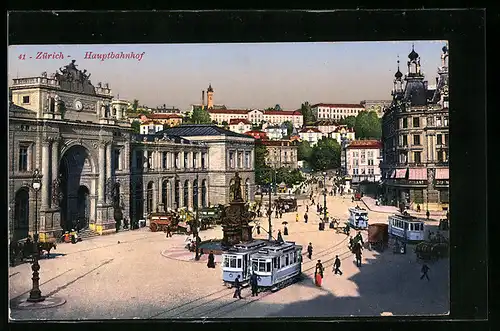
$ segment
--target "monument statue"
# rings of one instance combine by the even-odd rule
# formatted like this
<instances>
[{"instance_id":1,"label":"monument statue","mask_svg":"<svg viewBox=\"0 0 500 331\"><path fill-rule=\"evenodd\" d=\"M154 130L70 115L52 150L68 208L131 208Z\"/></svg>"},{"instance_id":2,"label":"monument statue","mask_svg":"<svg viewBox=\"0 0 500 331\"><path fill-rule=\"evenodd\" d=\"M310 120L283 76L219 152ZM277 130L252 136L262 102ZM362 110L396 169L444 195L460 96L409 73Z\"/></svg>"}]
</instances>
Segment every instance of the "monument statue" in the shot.
<instances>
[{"instance_id":1,"label":"monument statue","mask_svg":"<svg viewBox=\"0 0 500 331\"><path fill-rule=\"evenodd\" d=\"M241 186L241 177L239 177L239 173L237 171L234 178L234 183L231 188L232 198L233 196L233 201L243 201L242 197Z\"/></svg>"},{"instance_id":2,"label":"monument statue","mask_svg":"<svg viewBox=\"0 0 500 331\"><path fill-rule=\"evenodd\" d=\"M69 64L63 67L59 68L60 72L56 72L54 76L60 83L61 88L65 90L69 90L73 92L95 94L95 89L89 80L90 74L87 74L87 70L85 68L83 71L78 69L76 63L75 65L76 60L72 60Z\"/></svg>"}]
</instances>

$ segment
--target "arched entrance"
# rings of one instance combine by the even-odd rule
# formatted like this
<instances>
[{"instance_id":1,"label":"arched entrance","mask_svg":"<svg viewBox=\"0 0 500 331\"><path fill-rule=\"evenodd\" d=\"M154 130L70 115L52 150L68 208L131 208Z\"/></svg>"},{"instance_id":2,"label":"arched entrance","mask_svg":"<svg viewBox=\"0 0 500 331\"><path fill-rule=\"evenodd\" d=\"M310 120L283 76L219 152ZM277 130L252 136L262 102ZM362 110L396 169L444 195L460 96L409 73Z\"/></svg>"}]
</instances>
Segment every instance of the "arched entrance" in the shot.
<instances>
[{"instance_id":1,"label":"arched entrance","mask_svg":"<svg viewBox=\"0 0 500 331\"><path fill-rule=\"evenodd\" d=\"M88 227L90 219L95 219L95 213L92 207L93 202L90 200L91 193L88 189L91 185L95 171L89 151L84 147L80 145L74 145L67 150L62 156L59 169L59 173L61 177L61 188L62 198L60 202L61 216L61 226L64 231L68 231L75 227L79 219L80 221L80 228L84 228Z\"/></svg>"},{"instance_id":2,"label":"arched entrance","mask_svg":"<svg viewBox=\"0 0 500 331\"><path fill-rule=\"evenodd\" d=\"M17 191L15 196L14 217L14 227L13 240L25 239L28 235L29 229L29 193L28 188L24 187Z\"/></svg>"},{"instance_id":3,"label":"arched entrance","mask_svg":"<svg viewBox=\"0 0 500 331\"><path fill-rule=\"evenodd\" d=\"M90 214L90 201L89 197L90 193L88 187L81 185L77 192L77 219L79 222L79 229L84 229L88 228L89 224Z\"/></svg>"}]
</instances>

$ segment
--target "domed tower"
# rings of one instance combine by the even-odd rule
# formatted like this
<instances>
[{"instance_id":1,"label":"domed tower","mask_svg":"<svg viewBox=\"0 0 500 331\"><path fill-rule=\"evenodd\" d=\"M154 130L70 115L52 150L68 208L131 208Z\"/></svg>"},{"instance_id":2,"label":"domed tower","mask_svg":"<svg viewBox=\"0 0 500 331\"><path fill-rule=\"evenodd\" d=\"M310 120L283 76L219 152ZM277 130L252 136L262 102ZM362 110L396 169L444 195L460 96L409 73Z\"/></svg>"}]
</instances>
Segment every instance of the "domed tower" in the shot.
<instances>
[{"instance_id":1,"label":"domed tower","mask_svg":"<svg viewBox=\"0 0 500 331\"><path fill-rule=\"evenodd\" d=\"M403 91L403 83L402 79L403 75L400 70L399 63L400 63L399 59L399 55L398 57L397 64L397 71L395 74L394 84L394 88L392 93L393 97L397 98L397 96L401 95Z\"/></svg>"},{"instance_id":2,"label":"domed tower","mask_svg":"<svg viewBox=\"0 0 500 331\"><path fill-rule=\"evenodd\" d=\"M414 49L414 45L412 45L412 51L409 53L408 58L409 58L408 65L408 75L411 76L418 76L422 75L420 69L420 59L419 55Z\"/></svg>"},{"instance_id":3,"label":"domed tower","mask_svg":"<svg viewBox=\"0 0 500 331\"><path fill-rule=\"evenodd\" d=\"M447 72L448 66L448 62L449 52L448 45L444 45L446 46L443 46L442 51L443 52L441 56L442 64L442 70L446 70Z\"/></svg>"},{"instance_id":4,"label":"domed tower","mask_svg":"<svg viewBox=\"0 0 500 331\"><path fill-rule=\"evenodd\" d=\"M213 107L213 89L210 83L209 86L207 90L207 107L208 109L212 109Z\"/></svg>"}]
</instances>

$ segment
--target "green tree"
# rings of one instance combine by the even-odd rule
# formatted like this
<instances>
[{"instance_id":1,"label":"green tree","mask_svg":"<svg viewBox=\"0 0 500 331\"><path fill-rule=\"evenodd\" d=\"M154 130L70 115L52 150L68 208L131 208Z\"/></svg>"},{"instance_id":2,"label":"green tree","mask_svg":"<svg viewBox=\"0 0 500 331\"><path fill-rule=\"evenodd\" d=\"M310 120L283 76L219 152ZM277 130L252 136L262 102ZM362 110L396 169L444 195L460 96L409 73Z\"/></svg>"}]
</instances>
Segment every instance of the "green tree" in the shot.
<instances>
[{"instance_id":1,"label":"green tree","mask_svg":"<svg viewBox=\"0 0 500 331\"><path fill-rule=\"evenodd\" d=\"M301 106L301 107L300 111L303 117L303 121L305 124L315 122L316 120L314 116L310 105L309 102L305 101Z\"/></svg>"},{"instance_id":2,"label":"green tree","mask_svg":"<svg viewBox=\"0 0 500 331\"><path fill-rule=\"evenodd\" d=\"M293 126L292 122L287 120L288 121L284 121L283 124L287 126L287 137L291 137L290 136L293 130Z\"/></svg>"},{"instance_id":3,"label":"green tree","mask_svg":"<svg viewBox=\"0 0 500 331\"><path fill-rule=\"evenodd\" d=\"M189 123L194 124L211 124L212 122L210 115L207 110L203 109L200 107L195 107L189 119Z\"/></svg>"},{"instance_id":4,"label":"green tree","mask_svg":"<svg viewBox=\"0 0 500 331\"><path fill-rule=\"evenodd\" d=\"M347 125L348 128L354 128L355 126L356 121L356 117L354 116L347 116L347 117L340 120L339 124L343 125Z\"/></svg>"},{"instance_id":5,"label":"green tree","mask_svg":"<svg viewBox=\"0 0 500 331\"><path fill-rule=\"evenodd\" d=\"M341 147L335 139L323 137L313 148L311 157L309 162L315 171L320 171L338 168L340 165Z\"/></svg>"},{"instance_id":6,"label":"green tree","mask_svg":"<svg viewBox=\"0 0 500 331\"><path fill-rule=\"evenodd\" d=\"M276 175L276 181L278 185L282 183L285 183L288 187L292 187L292 186L305 180L305 179L300 170L282 167L277 170Z\"/></svg>"},{"instance_id":7,"label":"green tree","mask_svg":"<svg viewBox=\"0 0 500 331\"><path fill-rule=\"evenodd\" d=\"M139 100L135 99L134 98L132 105L132 109L133 113L137 114L138 112L139 104Z\"/></svg>"},{"instance_id":8,"label":"green tree","mask_svg":"<svg viewBox=\"0 0 500 331\"><path fill-rule=\"evenodd\" d=\"M298 146L298 150L297 155L299 161L309 161L311 157L313 149L312 148L309 143L310 142L303 140L305 141L300 142Z\"/></svg>"},{"instance_id":9,"label":"green tree","mask_svg":"<svg viewBox=\"0 0 500 331\"><path fill-rule=\"evenodd\" d=\"M354 128L357 139L380 139L382 134L381 122L376 112L372 111L369 112L363 111L357 114L355 125Z\"/></svg>"},{"instance_id":10,"label":"green tree","mask_svg":"<svg viewBox=\"0 0 500 331\"><path fill-rule=\"evenodd\" d=\"M256 184L261 185L269 184L271 181L271 169L266 164L266 160L268 153L268 151L266 147L260 140L256 140L255 143L255 152L254 150L255 156L254 160L255 178Z\"/></svg>"},{"instance_id":11,"label":"green tree","mask_svg":"<svg viewBox=\"0 0 500 331\"><path fill-rule=\"evenodd\" d=\"M140 133L140 122L138 121L134 121L131 123L131 127L134 133Z\"/></svg>"},{"instance_id":12,"label":"green tree","mask_svg":"<svg viewBox=\"0 0 500 331\"><path fill-rule=\"evenodd\" d=\"M227 121L223 121L222 124L223 127L227 129L229 125Z\"/></svg>"}]
</instances>

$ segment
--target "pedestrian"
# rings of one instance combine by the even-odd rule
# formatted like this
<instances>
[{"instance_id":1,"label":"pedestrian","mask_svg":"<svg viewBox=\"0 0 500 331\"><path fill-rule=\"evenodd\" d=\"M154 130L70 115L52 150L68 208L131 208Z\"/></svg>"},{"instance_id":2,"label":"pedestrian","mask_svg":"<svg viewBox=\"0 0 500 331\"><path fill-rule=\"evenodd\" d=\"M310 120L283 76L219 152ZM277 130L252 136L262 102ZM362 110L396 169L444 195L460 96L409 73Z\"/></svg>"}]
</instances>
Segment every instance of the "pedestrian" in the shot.
<instances>
[{"instance_id":1,"label":"pedestrian","mask_svg":"<svg viewBox=\"0 0 500 331\"><path fill-rule=\"evenodd\" d=\"M350 235L349 244L349 249L351 250L353 249L354 241L353 237L351 236Z\"/></svg>"},{"instance_id":2,"label":"pedestrian","mask_svg":"<svg viewBox=\"0 0 500 331\"><path fill-rule=\"evenodd\" d=\"M311 206L316 204L315 203L314 199L313 198L312 201Z\"/></svg>"},{"instance_id":3,"label":"pedestrian","mask_svg":"<svg viewBox=\"0 0 500 331\"><path fill-rule=\"evenodd\" d=\"M318 260L318 261L315 268L315 282L316 286L320 287L322 284L323 274L324 268L321 262L321 260Z\"/></svg>"},{"instance_id":4,"label":"pedestrian","mask_svg":"<svg viewBox=\"0 0 500 331\"><path fill-rule=\"evenodd\" d=\"M283 212L281 208L280 207L279 214L279 218L283 218L282 217Z\"/></svg>"},{"instance_id":5,"label":"pedestrian","mask_svg":"<svg viewBox=\"0 0 500 331\"><path fill-rule=\"evenodd\" d=\"M430 280L428 275L428 271L431 269L425 264L424 263L421 269L422 275L420 278L422 280L425 276L429 282L429 280Z\"/></svg>"},{"instance_id":6,"label":"pedestrian","mask_svg":"<svg viewBox=\"0 0 500 331\"><path fill-rule=\"evenodd\" d=\"M421 209L420 204L417 204L416 210L418 210L416 211L420 213Z\"/></svg>"},{"instance_id":7,"label":"pedestrian","mask_svg":"<svg viewBox=\"0 0 500 331\"><path fill-rule=\"evenodd\" d=\"M286 225L285 224L283 233L285 236L288 235L288 229Z\"/></svg>"},{"instance_id":8,"label":"pedestrian","mask_svg":"<svg viewBox=\"0 0 500 331\"><path fill-rule=\"evenodd\" d=\"M304 220L306 224L308 221L308 216L307 211L304 215Z\"/></svg>"},{"instance_id":9,"label":"pedestrian","mask_svg":"<svg viewBox=\"0 0 500 331\"><path fill-rule=\"evenodd\" d=\"M300 221L299 220L299 215L300 214L296 213L296 222Z\"/></svg>"},{"instance_id":10,"label":"pedestrian","mask_svg":"<svg viewBox=\"0 0 500 331\"><path fill-rule=\"evenodd\" d=\"M428 220L430 217L430 213L428 209L426 212L426 216Z\"/></svg>"},{"instance_id":11,"label":"pedestrian","mask_svg":"<svg viewBox=\"0 0 500 331\"><path fill-rule=\"evenodd\" d=\"M341 270L340 271L341 262L338 256L337 254L334 262L334 273L337 274L339 273L341 275L343 274Z\"/></svg>"},{"instance_id":12,"label":"pedestrian","mask_svg":"<svg viewBox=\"0 0 500 331\"><path fill-rule=\"evenodd\" d=\"M278 209L276 206L275 213L275 218L278 218L279 215L277 214L279 214Z\"/></svg>"},{"instance_id":13,"label":"pedestrian","mask_svg":"<svg viewBox=\"0 0 500 331\"><path fill-rule=\"evenodd\" d=\"M308 258L310 259L312 258L313 248L312 243L309 243L308 248L307 246Z\"/></svg>"},{"instance_id":14,"label":"pedestrian","mask_svg":"<svg viewBox=\"0 0 500 331\"><path fill-rule=\"evenodd\" d=\"M357 242L355 252L356 260L356 264L359 268L361 265L362 254L361 251L361 247L359 243L358 244Z\"/></svg>"},{"instance_id":15,"label":"pedestrian","mask_svg":"<svg viewBox=\"0 0 500 331\"><path fill-rule=\"evenodd\" d=\"M306 212L308 212L309 208L308 209L309 205L306 205Z\"/></svg>"},{"instance_id":16,"label":"pedestrian","mask_svg":"<svg viewBox=\"0 0 500 331\"><path fill-rule=\"evenodd\" d=\"M361 242L361 245L364 245L364 242L360 231L359 230L355 238L358 241L356 242Z\"/></svg>"},{"instance_id":17,"label":"pedestrian","mask_svg":"<svg viewBox=\"0 0 500 331\"><path fill-rule=\"evenodd\" d=\"M170 225L168 225L166 229L166 235L167 239L168 237L172 237L172 235Z\"/></svg>"},{"instance_id":18,"label":"pedestrian","mask_svg":"<svg viewBox=\"0 0 500 331\"><path fill-rule=\"evenodd\" d=\"M256 273L254 272L252 272L252 274L250 277L250 282L252 294L252 296L258 296L258 277Z\"/></svg>"},{"instance_id":19,"label":"pedestrian","mask_svg":"<svg viewBox=\"0 0 500 331\"><path fill-rule=\"evenodd\" d=\"M214 251L210 251L208 258L207 267L210 268L215 268L215 260L213 252Z\"/></svg>"},{"instance_id":20,"label":"pedestrian","mask_svg":"<svg viewBox=\"0 0 500 331\"><path fill-rule=\"evenodd\" d=\"M233 298L237 298L242 299L241 294L241 284L239 279L240 277L240 275L237 275L237 276L234 283L235 291L233 297Z\"/></svg>"},{"instance_id":21,"label":"pedestrian","mask_svg":"<svg viewBox=\"0 0 500 331\"><path fill-rule=\"evenodd\" d=\"M284 241L282 237L281 230L278 230L277 239L278 242L282 242Z\"/></svg>"}]
</instances>

